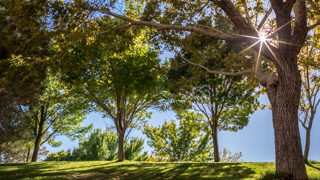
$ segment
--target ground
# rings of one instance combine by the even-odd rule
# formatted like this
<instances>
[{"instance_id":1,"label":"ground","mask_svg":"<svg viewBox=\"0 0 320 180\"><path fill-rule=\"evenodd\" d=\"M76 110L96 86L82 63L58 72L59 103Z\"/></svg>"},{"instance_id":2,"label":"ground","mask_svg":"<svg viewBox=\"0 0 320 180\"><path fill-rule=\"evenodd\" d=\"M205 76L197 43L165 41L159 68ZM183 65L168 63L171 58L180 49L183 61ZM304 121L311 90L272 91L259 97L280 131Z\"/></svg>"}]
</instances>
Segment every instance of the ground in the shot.
<instances>
[{"instance_id":1,"label":"ground","mask_svg":"<svg viewBox=\"0 0 320 180\"><path fill-rule=\"evenodd\" d=\"M85 179L90 180L98 179L131 180L148 180L169 179L180 180L216 179L220 180L229 179L258 179L265 173L269 171L275 171L275 163L267 163L263 162L255 163L185 163L159 163L137 162L126 161L122 162L110 161L84 161L80 162L53 162L23 163L0 164L0 180L12 180L16 179L31 180L39 179L54 180L62 179L69 180ZM315 178L320 179L320 164L306 165L309 178Z\"/></svg>"}]
</instances>

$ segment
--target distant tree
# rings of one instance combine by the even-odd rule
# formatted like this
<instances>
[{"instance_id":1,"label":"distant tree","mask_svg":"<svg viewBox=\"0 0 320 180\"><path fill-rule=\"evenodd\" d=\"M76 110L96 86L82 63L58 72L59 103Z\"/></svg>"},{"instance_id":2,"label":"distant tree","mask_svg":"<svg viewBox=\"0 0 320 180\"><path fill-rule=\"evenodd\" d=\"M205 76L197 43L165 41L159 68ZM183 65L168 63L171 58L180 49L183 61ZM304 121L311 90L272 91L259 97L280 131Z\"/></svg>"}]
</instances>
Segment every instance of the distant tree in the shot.
<instances>
[{"instance_id":1,"label":"distant tree","mask_svg":"<svg viewBox=\"0 0 320 180\"><path fill-rule=\"evenodd\" d=\"M299 109L299 121L304 129L306 130L306 139L304 151L304 158L305 162L308 162L308 158L310 146L310 136L312 127L320 100L319 96L320 84L320 56L319 58L320 48L319 50L320 37L319 28L316 28L313 36L309 36L304 46L301 50L299 57L298 55L299 61L299 69L301 73L302 79L302 85L300 102Z\"/></svg>"},{"instance_id":2,"label":"distant tree","mask_svg":"<svg viewBox=\"0 0 320 180\"><path fill-rule=\"evenodd\" d=\"M110 129L106 129L103 133L101 129L95 129L90 135L89 137L84 139L79 142L79 147L72 150L64 151L64 150L56 153L52 153L47 157L46 161L78 161L101 160L113 160L117 159L117 155L118 141L117 135L112 131ZM132 137L127 140L124 145L124 151L125 159L129 160L144 161L148 158L147 152L141 152L143 148L144 140L142 139Z\"/></svg>"},{"instance_id":3,"label":"distant tree","mask_svg":"<svg viewBox=\"0 0 320 180\"><path fill-rule=\"evenodd\" d=\"M32 156L32 152L33 142L31 141L21 140L17 140L17 141L5 143L5 144L0 145L0 163L5 163L24 162L30 162ZM41 159L46 156L49 152L44 145L39 149L38 158L39 159Z\"/></svg>"},{"instance_id":4,"label":"distant tree","mask_svg":"<svg viewBox=\"0 0 320 180\"><path fill-rule=\"evenodd\" d=\"M183 47L181 56L176 56L170 60L171 64L171 68L168 73L168 77L171 82L170 88L174 98L177 102L172 105L183 104L184 108L191 108L204 116L203 120L205 124L203 130L210 135L213 141L214 153L214 161L219 162L218 131L237 131L245 127L249 121L249 115L255 111L257 106L257 97L254 93L255 84L251 83L252 77L243 75L233 76L214 74L209 74L202 68L192 65L192 62L202 64L203 67L220 71L233 71L234 69L243 68L243 66L252 66L250 56L245 57L245 55L240 56L235 53L242 50L241 44L233 43L226 41L214 40L209 40L203 35L192 34L184 40L190 42L188 45ZM226 31L232 31L232 27L226 18L221 18L220 21L215 22L215 28L223 29ZM211 25L210 21L203 20L199 22L199 25ZM177 106L176 111L180 110L181 106ZM211 51L208 51L208 48L215 48ZM237 67L240 62L242 67ZM247 62L242 60L247 58Z\"/></svg>"},{"instance_id":5,"label":"distant tree","mask_svg":"<svg viewBox=\"0 0 320 180\"><path fill-rule=\"evenodd\" d=\"M243 157L242 156L242 152L232 154L232 152L226 148L223 148L223 150L220 150L219 154L220 156L220 161L223 162L241 162L244 160L239 158Z\"/></svg>"},{"instance_id":6,"label":"distant tree","mask_svg":"<svg viewBox=\"0 0 320 180\"><path fill-rule=\"evenodd\" d=\"M209 135L207 135L201 131L201 128L204 124L199 123L198 119L204 119L203 115L191 112L185 112L177 114L179 120L179 124L178 126L174 120L170 122L165 121L163 125L156 127L145 125L143 133L148 137L150 141L147 141L148 145L154 149L151 156L151 160L156 161L187 161L208 162L212 161L213 157L212 146L208 143L210 140Z\"/></svg>"}]
</instances>

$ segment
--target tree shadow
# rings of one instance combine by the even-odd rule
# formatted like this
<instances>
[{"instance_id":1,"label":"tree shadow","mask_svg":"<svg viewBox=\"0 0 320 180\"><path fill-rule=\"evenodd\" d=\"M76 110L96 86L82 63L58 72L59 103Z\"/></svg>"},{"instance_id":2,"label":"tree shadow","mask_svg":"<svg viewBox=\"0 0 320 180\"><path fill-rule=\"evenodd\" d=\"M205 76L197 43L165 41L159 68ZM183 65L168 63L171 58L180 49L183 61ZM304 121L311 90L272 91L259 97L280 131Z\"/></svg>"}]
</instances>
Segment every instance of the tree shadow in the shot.
<instances>
[{"instance_id":1,"label":"tree shadow","mask_svg":"<svg viewBox=\"0 0 320 180\"><path fill-rule=\"evenodd\" d=\"M121 162L106 162L92 162L94 161L86 162L55 162L33 163L0 164L0 180L15 179L35 179L41 177L41 179L130 179L134 180L167 179L183 180L190 179L221 179L219 180L228 179L252 178L255 173L256 173L254 169L244 166L240 163L159 163L137 162L131 162L127 161Z\"/></svg>"},{"instance_id":2,"label":"tree shadow","mask_svg":"<svg viewBox=\"0 0 320 180\"><path fill-rule=\"evenodd\" d=\"M313 165L308 162L309 163L305 163L306 165L310 167L315 169L320 170L320 168Z\"/></svg>"}]
</instances>

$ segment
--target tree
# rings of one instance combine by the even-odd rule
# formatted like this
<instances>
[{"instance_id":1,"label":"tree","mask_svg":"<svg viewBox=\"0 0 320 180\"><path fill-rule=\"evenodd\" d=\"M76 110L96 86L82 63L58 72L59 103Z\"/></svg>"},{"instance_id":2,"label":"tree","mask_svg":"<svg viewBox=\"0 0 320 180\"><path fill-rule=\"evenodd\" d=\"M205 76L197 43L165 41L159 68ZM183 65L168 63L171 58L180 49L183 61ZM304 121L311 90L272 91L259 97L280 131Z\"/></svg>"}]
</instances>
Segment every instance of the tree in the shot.
<instances>
[{"instance_id":1,"label":"tree","mask_svg":"<svg viewBox=\"0 0 320 180\"><path fill-rule=\"evenodd\" d=\"M149 126L145 126L144 130L144 134L151 140L147 141L149 146L154 148L150 160L157 162L176 162L174 161L182 162L212 162L214 159L214 151L212 151L212 145L208 142L210 142L210 135L206 133L201 130L205 123L199 123L199 119L205 119L204 115L199 113L188 111L181 111L176 115L179 120L178 126L174 120L168 123L167 121L162 125L158 127ZM233 154L225 148L222 149L224 150L217 153L221 156L221 162L239 162L242 155L241 152Z\"/></svg>"},{"instance_id":2,"label":"tree","mask_svg":"<svg viewBox=\"0 0 320 180\"><path fill-rule=\"evenodd\" d=\"M303 47L299 56L299 69L301 73L302 79L302 87L300 103L299 110L299 120L302 126L306 131L306 141L304 151L304 159L307 164L310 146L310 137L312 126L320 99L318 96L320 85L320 76L319 71L320 67L319 60L319 46L318 48L319 40L319 28L316 28L314 36L309 36L307 41L304 47Z\"/></svg>"},{"instance_id":3,"label":"tree","mask_svg":"<svg viewBox=\"0 0 320 180\"><path fill-rule=\"evenodd\" d=\"M249 115L253 113L257 106L257 98L254 94L254 85L250 84L251 79L247 76L232 76L212 74L208 74L201 68L189 64L189 60L203 64L203 66L209 69L213 69L223 71L230 70L231 67L235 69L238 67L232 67L231 62L237 63L243 61L244 56L240 57L235 54L241 46L222 41L208 41L204 36L198 35L192 36L185 39L192 38L188 46L182 50L183 57L177 56L171 60L171 68L168 74L171 84L171 90L178 101L183 104L191 104L190 108L204 115L205 124L202 128L206 133L210 135L213 141L214 153L214 161L219 162L218 131L237 131L247 125L249 121ZM225 19L215 23L218 26L224 26ZM210 51L206 53L209 46L214 47L214 51ZM246 63L250 65L249 57Z\"/></svg>"},{"instance_id":4,"label":"tree","mask_svg":"<svg viewBox=\"0 0 320 180\"><path fill-rule=\"evenodd\" d=\"M140 25L154 27L158 36L152 36L160 39L156 42L164 42L168 44L177 45L181 42L181 35L188 34L187 32L193 32L205 35L211 39L217 39L243 43L249 48L257 52L256 64L256 69L240 72L222 72L211 70L211 73L230 75L238 75L246 73L255 73L260 84L265 87L269 99L272 106L272 116L275 138L276 166L276 173L287 173L294 178L301 179L307 179L307 175L303 157L298 125L298 111L301 88L301 80L300 73L298 69L297 57L309 31L320 25L319 16L319 5L311 0L270 0L266 2L271 4L270 9L266 11L261 0L249 1L227 0L196 1L190 2L170 0L172 1L152 1L147 1L143 16L138 19L130 18L128 13L123 15L115 13L112 9L115 3L109 4L105 2L91 3L88 9L121 19L127 21L131 27ZM227 16L232 22L239 33L237 34L228 34L216 29L209 27L209 29L195 26L195 20L199 17L207 17L214 20L220 16ZM276 24L277 30L266 36L260 36L259 31L268 17ZM276 67L276 73L264 73L260 67L260 57L261 55L271 61ZM265 40L271 36L277 39L274 44ZM269 17L272 10L274 11L275 15ZM261 23L257 22L259 16L261 17ZM266 14L262 18L262 13Z\"/></svg>"},{"instance_id":5,"label":"tree","mask_svg":"<svg viewBox=\"0 0 320 180\"><path fill-rule=\"evenodd\" d=\"M60 146L62 142L55 142L55 137L58 135L65 135L74 140L74 139L79 138L89 131L92 127L92 125L83 128L80 124L85 118L88 106L88 102L85 98L76 96L76 95L70 93L71 90L65 89L63 84L59 80L57 76L50 75L43 83L45 89L44 93L43 93L35 104L27 107L25 112L23 112L23 108L21 106L21 111L25 114L26 118L30 119L34 124L33 128L34 142L34 147L33 151L32 162L37 162L38 152L41 146L46 142L54 146Z\"/></svg>"},{"instance_id":6,"label":"tree","mask_svg":"<svg viewBox=\"0 0 320 180\"><path fill-rule=\"evenodd\" d=\"M152 116L146 109L156 105L161 97L159 95L161 91L162 79L160 75L162 71L156 51L152 50L145 36L146 31L142 29L134 29L122 30L112 33L100 35L91 40L84 40L78 43L66 57L70 59L71 66L78 66L83 67L76 70L69 68L65 68L66 80L74 85L77 84L78 92L93 102L95 110L104 114L104 116L112 120L117 131L119 142L118 158L120 161L124 160L124 143L127 139L132 129L137 128L147 119ZM105 18L97 19L92 23L101 24L105 24L106 27L101 26L101 28L108 28L123 22ZM128 33L129 36L122 38L119 34Z\"/></svg>"},{"instance_id":7,"label":"tree","mask_svg":"<svg viewBox=\"0 0 320 180\"><path fill-rule=\"evenodd\" d=\"M46 161L81 161L104 160L113 160L117 158L117 154L116 151L118 147L118 142L117 135L110 129L106 129L103 133L101 129L95 129L90 135L89 137L84 139L79 142L79 147L72 150L71 152L70 148L67 152L63 150L56 153L52 153L47 157ZM143 147L144 141L143 139L135 138L134 137L129 139L129 140L125 142L124 149L125 159L129 160L133 160L144 161L148 158L147 152L141 153Z\"/></svg>"},{"instance_id":8,"label":"tree","mask_svg":"<svg viewBox=\"0 0 320 180\"><path fill-rule=\"evenodd\" d=\"M0 1L0 82L0 131L1 137L0 144L11 142L18 140L22 140L27 132L28 128L25 127L31 124L18 113L20 105L24 105L31 104L36 99L43 89L41 88L40 84L46 77L45 73L48 65L46 61L44 61L49 55L49 41L46 37L46 30L41 28L42 19L37 17L41 16L41 7L36 12L27 4L22 4L18 7L12 5L16 2L2 0L4 1ZM18 9L25 7L24 13L15 13L14 8ZM23 14L31 11L33 12L33 17L27 16L23 16Z\"/></svg>"},{"instance_id":9,"label":"tree","mask_svg":"<svg viewBox=\"0 0 320 180\"><path fill-rule=\"evenodd\" d=\"M213 157L212 147L209 143L210 139L209 136L202 132L200 127L204 124L198 123L198 119L204 119L203 115L187 111L176 114L179 120L179 124L178 126L174 120L170 122L165 121L164 124L158 127L149 126L145 126L143 133L151 140L147 142L149 146L155 148L151 155L154 161L162 161L203 162L208 162L212 161Z\"/></svg>"}]
</instances>

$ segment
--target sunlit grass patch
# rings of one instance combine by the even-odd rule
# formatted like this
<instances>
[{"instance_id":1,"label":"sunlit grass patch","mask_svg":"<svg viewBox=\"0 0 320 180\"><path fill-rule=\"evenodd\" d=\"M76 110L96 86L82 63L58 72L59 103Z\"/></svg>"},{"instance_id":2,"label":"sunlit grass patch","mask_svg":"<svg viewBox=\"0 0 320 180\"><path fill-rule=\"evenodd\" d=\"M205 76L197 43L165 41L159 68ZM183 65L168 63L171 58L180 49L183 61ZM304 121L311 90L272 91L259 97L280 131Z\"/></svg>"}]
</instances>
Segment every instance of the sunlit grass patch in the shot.
<instances>
[{"instance_id":1,"label":"sunlit grass patch","mask_svg":"<svg viewBox=\"0 0 320 180\"><path fill-rule=\"evenodd\" d=\"M82 161L80 162L51 162L29 163L0 164L0 179L3 180L20 179L27 180L42 179L51 180L64 179L62 180L77 179L122 179L124 180L129 179L136 180L179 179L184 180L188 179L192 180L203 179L214 179L218 178L219 180L238 179L258 179L264 176L269 172L275 172L275 163L266 162L242 163L159 163L139 162L123 161L125 162L109 161ZM312 166L306 166L309 177L315 178L320 177L320 164L315 164Z\"/></svg>"}]
</instances>

